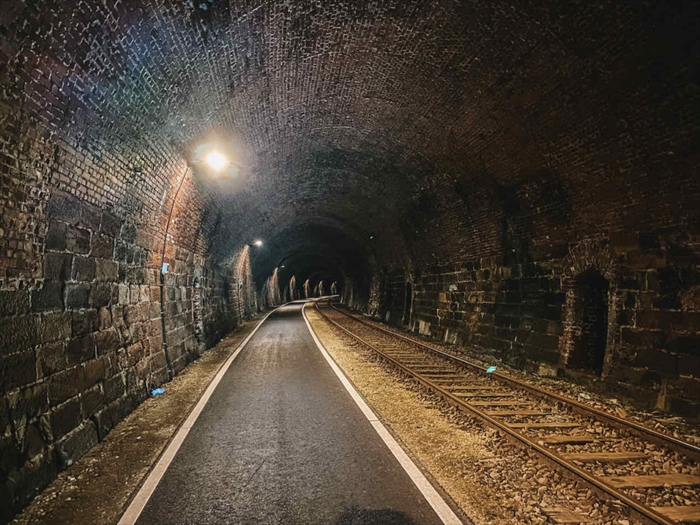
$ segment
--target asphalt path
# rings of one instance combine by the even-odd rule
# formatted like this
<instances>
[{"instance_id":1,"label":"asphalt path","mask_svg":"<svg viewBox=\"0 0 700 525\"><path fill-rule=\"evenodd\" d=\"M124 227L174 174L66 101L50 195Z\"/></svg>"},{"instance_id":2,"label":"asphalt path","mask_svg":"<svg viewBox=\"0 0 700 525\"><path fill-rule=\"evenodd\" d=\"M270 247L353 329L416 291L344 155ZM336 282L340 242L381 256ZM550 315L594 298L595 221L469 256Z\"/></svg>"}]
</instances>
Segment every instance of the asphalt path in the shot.
<instances>
[{"instance_id":1,"label":"asphalt path","mask_svg":"<svg viewBox=\"0 0 700 525\"><path fill-rule=\"evenodd\" d=\"M439 525L441 521L367 420L319 352L303 319L299 303L280 308L267 319L229 368L169 466L137 521L137 525L282 525Z\"/></svg>"}]
</instances>

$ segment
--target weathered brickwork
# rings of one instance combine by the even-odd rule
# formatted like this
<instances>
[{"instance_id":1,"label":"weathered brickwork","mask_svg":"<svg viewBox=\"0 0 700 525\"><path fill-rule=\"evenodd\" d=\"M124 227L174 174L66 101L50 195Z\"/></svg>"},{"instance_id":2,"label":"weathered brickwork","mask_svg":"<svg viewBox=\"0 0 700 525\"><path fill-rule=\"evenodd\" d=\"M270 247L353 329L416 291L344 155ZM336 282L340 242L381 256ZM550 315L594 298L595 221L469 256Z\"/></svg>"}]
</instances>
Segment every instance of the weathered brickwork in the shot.
<instances>
[{"instance_id":1,"label":"weathered brickwork","mask_svg":"<svg viewBox=\"0 0 700 525\"><path fill-rule=\"evenodd\" d=\"M151 388L160 385L228 332L238 322L235 310L230 307L227 272L184 246L173 236L166 246L166 261L171 265L164 284L164 322L168 355L164 353L160 300L160 261L162 241L112 211L107 211L65 192L54 189L46 206L46 234L40 262L44 274L25 287L14 286L12 280L0 294L0 383L2 387L3 500L5 517L40 489L61 469L78 459L148 395ZM195 331L192 295L196 278L200 294L201 333ZM174 231L178 235L191 246L183 232Z\"/></svg>"},{"instance_id":2,"label":"weathered brickwork","mask_svg":"<svg viewBox=\"0 0 700 525\"><path fill-rule=\"evenodd\" d=\"M118 51L111 58L100 55L111 43L94 34L91 46L78 47L95 16L114 21L103 6L74 12L76 19L63 12L65 34L55 33L56 41L46 36L43 18L57 5L18 5L3 13L12 25L3 24L0 142L0 522L4 522L64 468L79 458L157 387L229 332L239 322L239 313L232 305L233 267L207 257L207 235L211 228L203 211L207 207L179 151L168 143L169 138L153 131L154 120L144 111L125 113L128 94L106 78ZM163 284L162 313L160 269L163 261L171 265ZM198 302L192 301L195 285L198 290ZM94 69L104 59L102 71Z\"/></svg>"},{"instance_id":3,"label":"weathered brickwork","mask_svg":"<svg viewBox=\"0 0 700 525\"><path fill-rule=\"evenodd\" d=\"M539 373L601 378L606 385L668 410L697 414L700 214L697 2L530 1L386 0L277 1L211 0L204 2L11 0L0 11L0 504L4 520L68 463L77 459L149 393L259 308L336 289L346 303L385 320L458 345L468 345ZM231 163L215 173L202 160L212 147L224 153ZM170 268L161 281L161 263Z\"/></svg>"},{"instance_id":4,"label":"weathered brickwork","mask_svg":"<svg viewBox=\"0 0 700 525\"><path fill-rule=\"evenodd\" d=\"M696 262L700 257L695 241L672 228L662 233L645 232L572 245L566 257L504 266L502 257L492 257L445 267L429 267L416 271L413 280L413 306L409 329L445 342L476 348L514 365L548 375L565 371L570 375L583 371L594 376L600 374L609 386L649 405L690 415L697 415L700 390L700 310L697 297L700 290L700 273ZM598 336L603 338L599 365L574 360L574 349L585 335L586 329L581 318L585 291L576 279L591 272L596 273L606 286L600 316L605 320ZM399 325L403 323L407 303L401 287L407 279L400 271L387 276L380 311L383 320ZM687 244L676 245L678 237L688 239Z\"/></svg>"}]
</instances>

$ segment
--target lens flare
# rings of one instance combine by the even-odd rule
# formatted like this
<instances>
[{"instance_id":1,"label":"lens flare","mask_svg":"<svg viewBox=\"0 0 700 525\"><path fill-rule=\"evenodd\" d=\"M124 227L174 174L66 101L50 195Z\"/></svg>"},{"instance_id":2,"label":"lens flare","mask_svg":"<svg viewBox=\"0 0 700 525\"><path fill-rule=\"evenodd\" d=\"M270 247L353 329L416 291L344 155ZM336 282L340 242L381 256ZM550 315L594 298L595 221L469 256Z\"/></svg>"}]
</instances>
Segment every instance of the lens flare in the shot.
<instances>
[{"instance_id":1,"label":"lens flare","mask_svg":"<svg viewBox=\"0 0 700 525\"><path fill-rule=\"evenodd\" d=\"M212 152L207 155L206 160L210 167L217 171L222 169L227 164L227 160L224 156L217 152Z\"/></svg>"}]
</instances>

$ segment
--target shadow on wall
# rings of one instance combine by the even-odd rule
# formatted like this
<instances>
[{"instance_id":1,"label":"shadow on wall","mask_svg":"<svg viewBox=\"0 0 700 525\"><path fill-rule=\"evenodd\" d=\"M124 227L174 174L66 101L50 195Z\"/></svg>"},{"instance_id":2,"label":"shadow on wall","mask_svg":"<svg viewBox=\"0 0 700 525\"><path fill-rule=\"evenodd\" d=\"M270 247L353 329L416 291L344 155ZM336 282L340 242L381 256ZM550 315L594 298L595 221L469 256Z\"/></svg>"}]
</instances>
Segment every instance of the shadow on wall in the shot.
<instances>
[{"instance_id":1,"label":"shadow on wall","mask_svg":"<svg viewBox=\"0 0 700 525\"><path fill-rule=\"evenodd\" d=\"M342 513L335 522L335 525L415 525L414 521L404 513L395 511L388 509L381 509L375 510L351 508Z\"/></svg>"}]
</instances>

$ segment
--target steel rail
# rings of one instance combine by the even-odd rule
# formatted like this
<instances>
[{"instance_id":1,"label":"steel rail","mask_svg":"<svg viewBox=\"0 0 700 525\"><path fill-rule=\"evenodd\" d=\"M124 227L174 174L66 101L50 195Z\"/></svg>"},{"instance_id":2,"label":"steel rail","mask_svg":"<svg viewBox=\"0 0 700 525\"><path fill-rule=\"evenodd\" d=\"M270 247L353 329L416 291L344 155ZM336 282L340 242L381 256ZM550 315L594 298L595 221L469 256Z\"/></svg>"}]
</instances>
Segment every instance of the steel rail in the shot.
<instances>
[{"instance_id":1,"label":"steel rail","mask_svg":"<svg viewBox=\"0 0 700 525\"><path fill-rule=\"evenodd\" d=\"M670 519L651 508L633 499L596 477L548 450L507 425L499 421L459 398L429 379L412 370L359 336L355 334L332 319L319 308L317 300L315 307L322 317L352 338L370 349L414 379L428 388L434 390L452 405L465 409L491 426L501 431L514 442L533 450L550 464L562 470L571 477L582 480L595 491L605 497L611 497L622 502L640 518L649 523L657 525L677 525L676 521ZM353 320L371 328L375 327L355 317L337 309L328 301L329 305L336 311ZM405 339L412 343L416 342L387 330L380 330L400 339ZM439 354L454 357L438 350Z\"/></svg>"},{"instance_id":2,"label":"steel rail","mask_svg":"<svg viewBox=\"0 0 700 525\"><path fill-rule=\"evenodd\" d=\"M606 422L612 426L632 433L643 439L685 455L694 460L700 462L700 446L695 445L657 431L635 422L614 415L582 403L574 399L524 382L500 373L495 372L489 375L516 388L525 390L539 397L559 401L572 407L579 414ZM329 306L338 312L366 326L417 346L464 366L480 372L485 372L486 368L412 338L407 337L354 316L337 308L329 302Z\"/></svg>"}]
</instances>

